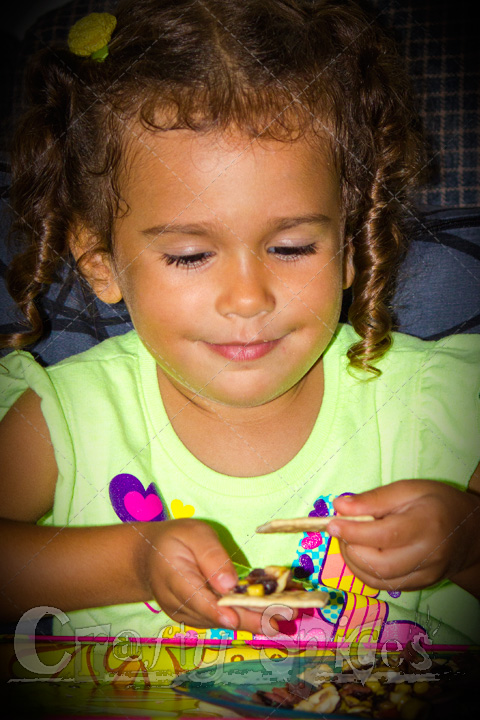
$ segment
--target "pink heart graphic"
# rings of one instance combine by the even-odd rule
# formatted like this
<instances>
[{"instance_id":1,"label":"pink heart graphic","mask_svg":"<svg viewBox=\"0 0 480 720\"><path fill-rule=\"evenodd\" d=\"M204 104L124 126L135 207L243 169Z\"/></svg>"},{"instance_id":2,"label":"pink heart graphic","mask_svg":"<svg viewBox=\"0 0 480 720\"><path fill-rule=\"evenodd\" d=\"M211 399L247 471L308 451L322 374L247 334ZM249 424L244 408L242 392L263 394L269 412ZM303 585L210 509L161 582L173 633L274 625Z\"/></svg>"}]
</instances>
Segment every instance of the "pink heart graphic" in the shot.
<instances>
[{"instance_id":1,"label":"pink heart graphic","mask_svg":"<svg viewBox=\"0 0 480 720\"><path fill-rule=\"evenodd\" d=\"M145 497L139 492L135 491L129 491L124 498L124 504L127 511L135 520L147 522L162 513L163 505L158 495L150 494Z\"/></svg>"},{"instance_id":2,"label":"pink heart graphic","mask_svg":"<svg viewBox=\"0 0 480 720\"><path fill-rule=\"evenodd\" d=\"M322 536L320 532L308 532L306 537L301 541L301 546L306 549L314 549L320 546L323 541Z\"/></svg>"}]
</instances>

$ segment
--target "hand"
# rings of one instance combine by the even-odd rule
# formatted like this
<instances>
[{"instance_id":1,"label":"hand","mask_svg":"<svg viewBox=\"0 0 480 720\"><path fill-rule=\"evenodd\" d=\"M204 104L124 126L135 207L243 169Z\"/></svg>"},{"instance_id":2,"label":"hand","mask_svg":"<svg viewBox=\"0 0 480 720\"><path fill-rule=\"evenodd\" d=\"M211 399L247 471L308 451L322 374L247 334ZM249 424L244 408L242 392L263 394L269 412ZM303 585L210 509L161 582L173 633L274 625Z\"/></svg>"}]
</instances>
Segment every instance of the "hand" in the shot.
<instances>
[{"instance_id":1,"label":"hand","mask_svg":"<svg viewBox=\"0 0 480 720\"><path fill-rule=\"evenodd\" d=\"M207 523L191 519L182 519L155 523L142 523L139 527L139 532L145 532L146 557L145 562L145 581L150 589L151 597L155 597L161 607L174 621L200 628L219 627L244 630L254 633L261 633L261 614L250 610L217 606L218 595L230 591L238 580L233 564L214 531ZM272 630L276 631L274 620Z\"/></svg>"},{"instance_id":2,"label":"hand","mask_svg":"<svg viewBox=\"0 0 480 720\"><path fill-rule=\"evenodd\" d=\"M350 570L365 583L374 588L390 590L414 590L428 587L447 577L451 579L480 564L480 550L477 530L480 514L479 496L469 492L462 492L440 481L416 480L402 480L358 495L338 497L334 503L336 513L348 515L371 514L376 521L366 522L342 521L339 517L329 523L328 532L339 539L342 555Z\"/></svg>"}]
</instances>

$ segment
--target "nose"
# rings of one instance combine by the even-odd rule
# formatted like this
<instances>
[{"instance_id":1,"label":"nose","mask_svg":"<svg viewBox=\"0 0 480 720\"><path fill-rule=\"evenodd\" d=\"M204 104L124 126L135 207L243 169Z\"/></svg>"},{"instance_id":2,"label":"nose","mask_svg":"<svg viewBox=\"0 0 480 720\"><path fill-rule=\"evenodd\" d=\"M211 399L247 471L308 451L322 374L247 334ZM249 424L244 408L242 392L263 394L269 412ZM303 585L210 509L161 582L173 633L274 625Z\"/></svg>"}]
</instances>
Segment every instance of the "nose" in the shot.
<instances>
[{"instance_id":1,"label":"nose","mask_svg":"<svg viewBox=\"0 0 480 720\"><path fill-rule=\"evenodd\" d=\"M217 311L224 316L237 316L247 318L254 317L260 314L266 314L273 311L275 307L275 296L273 290L274 276L259 258L249 252L250 257L236 258L231 261L227 267L223 269L223 275L220 281L220 291L217 297Z\"/></svg>"}]
</instances>

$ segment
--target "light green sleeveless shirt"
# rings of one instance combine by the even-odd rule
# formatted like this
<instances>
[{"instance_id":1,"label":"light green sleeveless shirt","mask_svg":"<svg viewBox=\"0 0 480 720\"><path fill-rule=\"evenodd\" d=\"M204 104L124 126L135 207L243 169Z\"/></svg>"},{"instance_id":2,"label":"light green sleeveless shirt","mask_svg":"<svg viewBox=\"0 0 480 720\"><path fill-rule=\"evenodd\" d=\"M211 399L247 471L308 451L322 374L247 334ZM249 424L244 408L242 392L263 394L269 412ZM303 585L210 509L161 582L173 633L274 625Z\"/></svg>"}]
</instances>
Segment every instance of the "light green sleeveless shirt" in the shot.
<instances>
[{"instance_id":1,"label":"light green sleeveless shirt","mask_svg":"<svg viewBox=\"0 0 480 720\"><path fill-rule=\"evenodd\" d=\"M155 362L134 331L106 341L94 348L43 370L27 352L12 353L1 361L1 401L5 411L28 386L40 395L59 470L54 505L43 523L58 526L106 525L136 519L192 517L212 522L234 561L256 567L268 564L297 565L311 571L310 579L329 588L332 603L324 612L299 619L303 633L311 633L314 624L327 640L355 639L361 628L372 628L370 640L400 639L422 627L436 643L480 642L480 614L478 601L448 581L424 592L404 592L398 597L364 587L345 567L334 541L323 535L255 535L254 528L270 519L331 511L333 498L344 493L356 493L401 479L422 478L447 481L464 490L480 458L480 336L455 336L429 343L396 333L393 347L377 365L383 372L379 378L365 381L349 371L346 353L357 337L349 326L340 326L324 356L325 392L320 413L308 440L295 458L278 471L249 479L222 475L201 464L181 443L168 420L159 391ZM68 624L55 623L55 632L62 635L119 635L130 631L145 639L172 633L172 622L154 601L70 612ZM215 629L206 635L219 637Z\"/></svg>"}]
</instances>

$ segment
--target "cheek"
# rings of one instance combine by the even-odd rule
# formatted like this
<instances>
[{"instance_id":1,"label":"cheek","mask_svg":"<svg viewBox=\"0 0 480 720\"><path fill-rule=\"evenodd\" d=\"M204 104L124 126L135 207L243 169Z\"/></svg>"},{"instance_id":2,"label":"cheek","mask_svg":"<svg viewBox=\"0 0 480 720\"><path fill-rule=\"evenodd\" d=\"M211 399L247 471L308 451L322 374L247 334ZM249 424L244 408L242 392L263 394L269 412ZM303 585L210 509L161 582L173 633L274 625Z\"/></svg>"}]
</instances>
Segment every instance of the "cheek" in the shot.
<instances>
[{"instance_id":1,"label":"cheek","mask_svg":"<svg viewBox=\"0 0 480 720\"><path fill-rule=\"evenodd\" d=\"M152 290L139 293L133 293L130 297L130 301L127 305L134 325L139 335L156 348L160 354L178 353L183 354L184 350L183 341L195 339L198 326L198 316L191 310L197 306L189 301L184 302L182 298L167 290L153 286Z\"/></svg>"},{"instance_id":2,"label":"cheek","mask_svg":"<svg viewBox=\"0 0 480 720\"><path fill-rule=\"evenodd\" d=\"M325 313L330 314L336 312L337 307L341 306L343 291L343 278L341 264L335 260L330 262L322 267L314 277L306 278L302 289L298 296L299 300L303 305L305 312L308 308L311 312Z\"/></svg>"},{"instance_id":3,"label":"cheek","mask_svg":"<svg viewBox=\"0 0 480 720\"><path fill-rule=\"evenodd\" d=\"M146 321L150 316L157 316L168 303L169 293L163 289L155 271L155 263L151 263L147 266L136 259L130 265L126 265L124 271L120 273L119 280L123 298L133 319Z\"/></svg>"}]
</instances>

